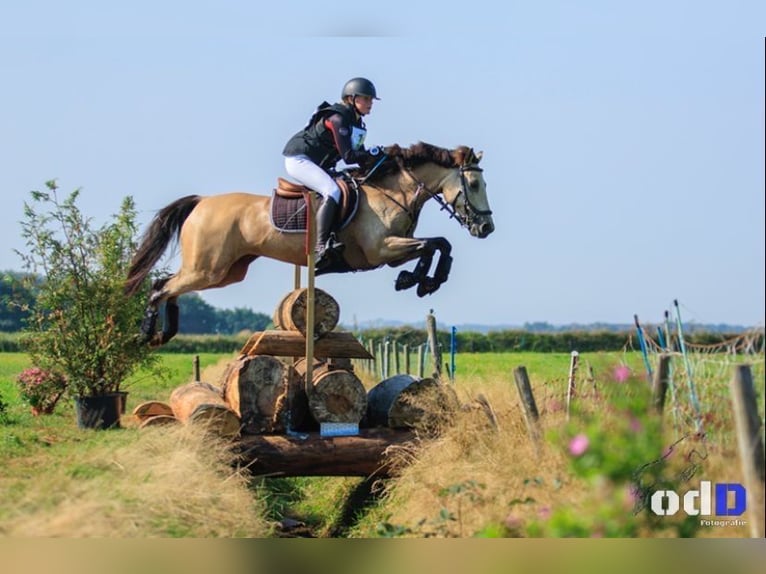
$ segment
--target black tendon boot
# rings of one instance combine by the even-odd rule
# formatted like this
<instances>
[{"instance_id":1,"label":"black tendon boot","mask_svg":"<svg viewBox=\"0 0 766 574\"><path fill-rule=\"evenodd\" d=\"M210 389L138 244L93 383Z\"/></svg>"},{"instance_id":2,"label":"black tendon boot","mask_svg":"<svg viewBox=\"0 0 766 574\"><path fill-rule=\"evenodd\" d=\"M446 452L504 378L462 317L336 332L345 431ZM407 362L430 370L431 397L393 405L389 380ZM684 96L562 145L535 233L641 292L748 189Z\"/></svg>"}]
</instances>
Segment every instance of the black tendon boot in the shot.
<instances>
[{"instance_id":1,"label":"black tendon boot","mask_svg":"<svg viewBox=\"0 0 766 574\"><path fill-rule=\"evenodd\" d=\"M332 232L339 214L339 204L333 199L327 196L317 211L316 217L317 225L317 235L315 269L319 270L327 267L339 258L344 247L343 243L339 242Z\"/></svg>"}]
</instances>

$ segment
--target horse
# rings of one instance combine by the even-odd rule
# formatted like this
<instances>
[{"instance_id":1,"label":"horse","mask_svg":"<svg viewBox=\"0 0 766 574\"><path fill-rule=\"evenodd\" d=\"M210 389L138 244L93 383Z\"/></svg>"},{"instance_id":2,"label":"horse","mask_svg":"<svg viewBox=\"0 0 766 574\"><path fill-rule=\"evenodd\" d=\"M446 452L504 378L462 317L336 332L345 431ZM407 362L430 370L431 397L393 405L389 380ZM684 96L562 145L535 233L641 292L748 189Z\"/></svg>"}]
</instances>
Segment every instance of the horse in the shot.
<instances>
[{"instance_id":1,"label":"horse","mask_svg":"<svg viewBox=\"0 0 766 574\"><path fill-rule=\"evenodd\" d=\"M358 204L354 216L336 235L345 246L338 264L317 273L371 270L387 264L393 268L418 258L413 271L402 270L393 285L397 291L417 286L417 295L421 297L435 292L448 278L452 263L450 243L443 237L417 238L413 236L422 207L433 198L474 237L485 238L495 230L480 161L483 154L467 146L447 149L419 142L406 149L396 145L384 147L380 161L362 177L364 170L351 171L358 189ZM206 196L190 195L176 200L157 212L145 231L133 256L125 285L125 293L129 296L136 294L174 238L180 246L181 265L175 274L157 280L152 284L141 328L143 340L153 346L163 345L177 333L179 312L177 298L184 293L225 286L244 280L250 264L260 256L302 266L307 266L306 232L286 233L274 227L270 213L272 197L240 192ZM165 302L165 318L162 331L156 332L159 306ZM427 275L438 250L439 256L432 276Z\"/></svg>"}]
</instances>

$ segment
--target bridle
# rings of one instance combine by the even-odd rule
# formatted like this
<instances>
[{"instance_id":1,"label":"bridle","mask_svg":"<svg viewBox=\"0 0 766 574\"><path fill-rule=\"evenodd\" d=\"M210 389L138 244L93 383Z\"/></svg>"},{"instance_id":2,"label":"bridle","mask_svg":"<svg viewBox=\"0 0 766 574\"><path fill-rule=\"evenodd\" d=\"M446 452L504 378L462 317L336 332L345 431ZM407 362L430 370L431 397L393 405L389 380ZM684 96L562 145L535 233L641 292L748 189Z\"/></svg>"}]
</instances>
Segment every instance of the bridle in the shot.
<instances>
[{"instance_id":1,"label":"bridle","mask_svg":"<svg viewBox=\"0 0 766 574\"><path fill-rule=\"evenodd\" d=\"M454 219L463 227L469 228L479 217L491 215L492 213L491 209L479 209L470 201L470 197L467 191L468 183L465 174L472 171L477 172L483 172L483 169L474 164L464 165L459 167L460 183L460 189L451 202L447 202L441 195L432 191L422 182L418 180L408 168L403 168L408 175L418 186L415 192L413 204L416 204L418 196L421 192L425 192L428 196L426 200L433 198L436 202L440 204L440 211L446 211L449 215L449 219ZM466 208L466 213L462 214L456 210L456 205L461 193L464 197L464 201Z\"/></svg>"}]
</instances>

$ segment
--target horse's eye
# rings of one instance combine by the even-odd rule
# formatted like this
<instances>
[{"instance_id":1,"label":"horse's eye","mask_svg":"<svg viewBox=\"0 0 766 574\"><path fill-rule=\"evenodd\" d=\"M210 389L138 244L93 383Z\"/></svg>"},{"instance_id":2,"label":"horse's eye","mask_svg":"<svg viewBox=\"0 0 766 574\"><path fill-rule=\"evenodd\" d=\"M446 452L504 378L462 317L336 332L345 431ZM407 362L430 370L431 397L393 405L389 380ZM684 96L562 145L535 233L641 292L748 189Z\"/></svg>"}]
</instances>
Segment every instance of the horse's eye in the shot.
<instances>
[{"instance_id":1,"label":"horse's eye","mask_svg":"<svg viewBox=\"0 0 766 574\"><path fill-rule=\"evenodd\" d=\"M478 191L480 187L479 181L477 180L473 180L469 182L469 187L471 191Z\"/></svg>"}]
</instances>

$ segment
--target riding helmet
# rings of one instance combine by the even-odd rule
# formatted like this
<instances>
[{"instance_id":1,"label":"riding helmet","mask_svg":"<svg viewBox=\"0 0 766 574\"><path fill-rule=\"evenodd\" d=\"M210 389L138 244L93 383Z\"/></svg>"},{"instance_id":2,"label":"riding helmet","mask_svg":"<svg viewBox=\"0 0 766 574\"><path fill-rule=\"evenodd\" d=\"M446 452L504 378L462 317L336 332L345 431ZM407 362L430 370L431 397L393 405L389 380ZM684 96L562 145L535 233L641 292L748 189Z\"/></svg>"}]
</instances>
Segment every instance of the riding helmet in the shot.
<instances>
[{"instance_id":1,"label":"riding helmet","mask_svg":"<svg viewBox=\"0 0 766 574\"><path fill-rule=\"evenodd\" d=\"M372 97L374 99L379 99L377 96L375 87L371 81L365 78L359 77L348 80L342 89L341 100L347 96L355 96L359 95Z\"/></svg>"}]
</instances>

